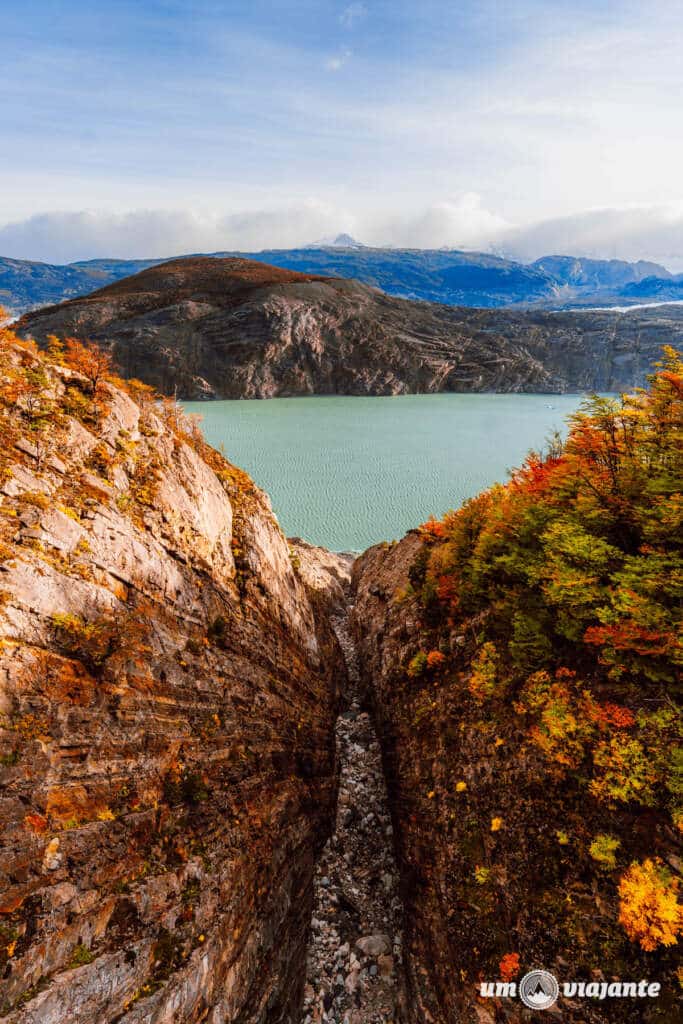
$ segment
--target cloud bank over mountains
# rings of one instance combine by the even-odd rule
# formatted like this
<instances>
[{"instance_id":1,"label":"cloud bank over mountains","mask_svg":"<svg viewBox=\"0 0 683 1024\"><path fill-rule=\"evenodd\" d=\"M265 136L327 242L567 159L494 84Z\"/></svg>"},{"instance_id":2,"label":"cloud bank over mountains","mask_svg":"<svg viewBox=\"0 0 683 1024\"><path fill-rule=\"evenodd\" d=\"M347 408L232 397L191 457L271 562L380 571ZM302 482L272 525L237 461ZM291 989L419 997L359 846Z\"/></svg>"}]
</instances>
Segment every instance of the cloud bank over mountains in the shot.
<instances>
[{"instance_id":1,"label":"cloud bank over mountains","mask_svg":"<svg viewBox=\"0 0 683 1024\"><path fill-rule=\"evenodd\" d=\"M0 226L0 256L59 263L102 257L134 258L171 256L184 253L229 250L256 251L267 248L294 248L304 246L317 239L346 231L367 245L418 248L458 248L498 252L526 263L549 253L631 260L652 259L674 270L683 269L683 203L592 210L517 226L486 207L477 193L466 193L412 212L359 214L313 199L275 207L211 216L181 210L141 209L118 213L95 211L46 212Z\"/></svg>"},{"instance_id":2,"label":"cloud bank over mountains","mask_svg":"<svg viewBox=\"0 0 683 1024\"><path fill-rule=\"evenodd\" d=\"M551 219L509 231L503 244L511 255L524 261L534 259L544 253L557 253L629 260L647 259L662 263L672 269L683 269L683 202L669 205L586 211L572 216Z\"/></svg>"}]
</instances>

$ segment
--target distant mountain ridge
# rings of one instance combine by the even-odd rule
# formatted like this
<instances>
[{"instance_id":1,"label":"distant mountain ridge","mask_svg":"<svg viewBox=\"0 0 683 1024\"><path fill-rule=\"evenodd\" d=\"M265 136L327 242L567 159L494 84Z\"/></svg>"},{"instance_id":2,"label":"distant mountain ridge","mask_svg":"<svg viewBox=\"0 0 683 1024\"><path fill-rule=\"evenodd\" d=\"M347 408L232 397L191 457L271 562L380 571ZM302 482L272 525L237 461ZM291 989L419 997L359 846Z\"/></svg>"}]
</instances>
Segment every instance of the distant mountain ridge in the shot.
<instances>
[{"instance_id":1,"label":"distant mountain ridge","mask_svg":"<svg viewBox=\"0 0 683 1024\"><path fill-rule=\"evenodd\" d=\"M683 275L675 276L658 264L645 261L598 260L550 254L528 265L494 254L445 249L433 250L376 248L365 246L343 234L300 249L266 250L257 253L219 252L211 256L244 258L308 274L352 278L397 297L478 308L527 307L554 309L587 306L631 305L649 301L674 301L683 299ZM163 259L94 259L61 266L0 257L0 303L16 314L90 293L96 289L169 260Z\"/></svg>"},{"instance_id":2,"label":"distant mountain ridge","mask_svg":"<svg viewBox=\"0 0 683 1024\"><path fill-rule=\"evenodd\" d=\"M615 259L611 260L602 260L554 255L539 258L530 265L547 274L557 282L574 287L601 289L610 287L617 288L639 283L653 277L671 280L672 276L668 270L659 264L642 260L630 262Z\"/></svg>"}]
</instances>

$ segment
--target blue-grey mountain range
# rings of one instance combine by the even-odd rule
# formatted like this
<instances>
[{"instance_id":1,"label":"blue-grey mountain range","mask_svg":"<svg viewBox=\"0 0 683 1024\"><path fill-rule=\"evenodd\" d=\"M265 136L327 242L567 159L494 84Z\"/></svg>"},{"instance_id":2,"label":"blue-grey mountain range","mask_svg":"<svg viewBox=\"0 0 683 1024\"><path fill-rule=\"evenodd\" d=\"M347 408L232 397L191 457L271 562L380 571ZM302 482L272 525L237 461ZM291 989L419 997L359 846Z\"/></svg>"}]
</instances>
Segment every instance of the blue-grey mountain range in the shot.
<instances>
[{"instance_id":1,"label":"blue-grey mountain range","mask_svg":"<svg viewBox=\"0 0 683 1024\"><path fill-rule=\"evenodd\" d=\"M633 305L644 302L663 302L683 300L683 275L672 275L664 266L645 261L602 260L553 255L525 264L493 254L462 251L376 248L363 246L345 235L328 243L290 250L267 250L256 253L219 252L213 256L241 256L271 265L304 273L355 279L393 296L459 306L487 308L522 307L565 309L590 306ZM15 314L86 294L150 267L167 261L159 259L95 259L62 266L0 257L0 303Z\"/></svg>"}]
</instances>

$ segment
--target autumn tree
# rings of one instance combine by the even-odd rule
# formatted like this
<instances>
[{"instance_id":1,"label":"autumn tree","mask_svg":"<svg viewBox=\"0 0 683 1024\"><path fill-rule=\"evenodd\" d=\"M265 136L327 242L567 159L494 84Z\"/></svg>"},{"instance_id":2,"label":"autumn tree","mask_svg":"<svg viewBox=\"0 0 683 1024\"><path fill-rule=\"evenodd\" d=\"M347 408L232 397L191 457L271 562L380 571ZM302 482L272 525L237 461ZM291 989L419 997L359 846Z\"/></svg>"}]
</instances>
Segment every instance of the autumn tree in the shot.
<instances>
[{"instance_id":1,"label":"autumn tree","mask_svg":"<svg viewBox=\"0 0 683 1024\"><path fill-rule=\"evenodd\" d=\"M91 342L81 342L73 338L66 338L65 343L65 350L64 361L68 367L81 374L87 379L91 395L96 396L103 381L113 374L113 361L110 354Z\"/></svg>"}]
</instances>

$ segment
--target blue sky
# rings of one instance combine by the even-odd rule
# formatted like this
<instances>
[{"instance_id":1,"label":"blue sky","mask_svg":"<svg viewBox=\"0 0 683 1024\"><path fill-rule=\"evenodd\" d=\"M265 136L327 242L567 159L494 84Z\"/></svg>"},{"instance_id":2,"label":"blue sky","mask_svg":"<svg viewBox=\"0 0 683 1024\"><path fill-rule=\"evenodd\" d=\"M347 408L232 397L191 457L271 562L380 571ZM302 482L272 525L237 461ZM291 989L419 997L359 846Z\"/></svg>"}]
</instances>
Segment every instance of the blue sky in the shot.
<instances>
[{"instance_id":1,"label":"blue sky","mask_svg":"<svg viewBox=\"0 0 683 1024\"><path fill-rule=\"evenodd\" d=\"M296 245L343 229L372 244L495 246L529 259L546 247L633 258L642 255L674 263L683 256L683 186L679 184L683 145L680 109L683 14L676 3L537 2L422 2L355 0L348 2L247 2L7 0L2 6L3 60L0 69L3 139L0 167L0 254L59 261L99 255L162 255L196 249Z\"/></svg>"}]
</instances>

